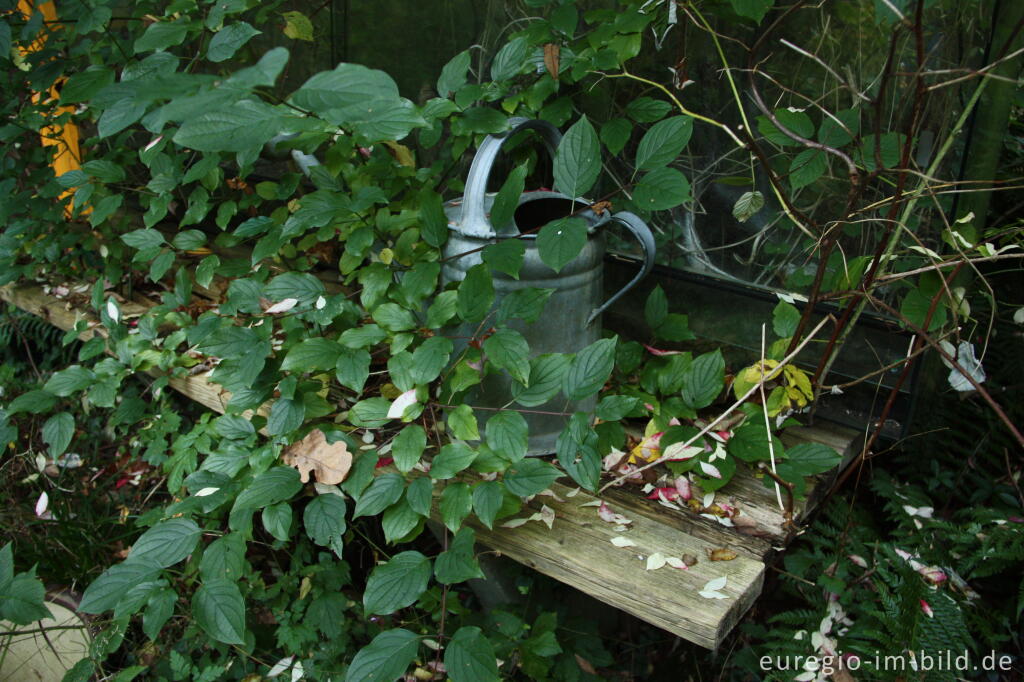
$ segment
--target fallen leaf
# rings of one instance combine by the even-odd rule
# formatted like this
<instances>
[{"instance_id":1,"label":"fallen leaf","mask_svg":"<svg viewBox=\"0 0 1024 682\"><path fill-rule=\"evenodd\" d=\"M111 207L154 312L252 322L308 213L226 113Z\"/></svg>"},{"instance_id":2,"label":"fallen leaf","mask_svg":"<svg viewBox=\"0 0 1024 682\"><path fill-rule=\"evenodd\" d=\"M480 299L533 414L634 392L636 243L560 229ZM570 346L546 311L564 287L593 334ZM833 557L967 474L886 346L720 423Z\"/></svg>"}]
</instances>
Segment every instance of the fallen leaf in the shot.
<instances>
[{"instance_id":1,"label":"fallen leaf","mask_svg":"<svg viewBox=\"0 0 1024 682\"><path fill-rule=\"evenodd\" d=\"M292 298L285 298L285 299L268 307L265 312L268 314L278 314L288 312L298 304L298 299Z\"/></svg>"},{"instance_id":2,"label":"fallen leaf","mask_svg":"<svg viewBox=\"0 0 1024 682\"><path fill-rule=\"evenodd\" d=\"M47 510L48 504L48 495L44 490L40 495L35 506L35 513L37 517L43 517Z\"/></svg>"},{"instance_id":3,"label":"fallen leaf","mask_svg":"<svg viewBox=\"0 0 1024 682\"><path fill-rule=\"evenodd\" d=\"M684 554L680 557L688 567L692 567L698 563L698 559L696 555L688 554Z\"/></svg>"},{"instance_id":4,"label":"fallen leaf","mask_svg":"<svg viewBox=\"0 0 1024 682\"><path fill-rule=\"evenodd\" d=\"M316 428L301 440L288 446L282 456L282 460L286 465L295 467L299 472L302 483L309 482L310 471L315 472L317 481L323 484L337 484L344 481L352 465L352 454L348 450L347 444L342 440L328 445L324 433Z\"/></svg>"},{"instance_id":5,"label":"fallen leaf","mask_svg":"<svg viewBox=\"0 0 1024 682\"><path fill-rule=\"evenodd\" d=\"M735 559L738 555L735 551L724 548L709 549L707 551L708 556L711 561L730 561Z\"/></svg>"},{"instance_id":6,"label":"fallen leaf","mask_svg":"<svg viewBox=\"0 0 1024 682\"><path fill-rule=\"evenodd\" d=\"M555 518L555 512L551 508L544 504L541 509L540 516L540 520L544 522L550 530L552 528Z\"/></svg>"},{"instance_id":7,"label":"fallen leaf","mask_svg":"<svg viewBox=\"0 0 1024 682\"><path fill-rule=\"evenodd\" d=\"M625 526L632 523L632 520L627 518L622 515L612 511L603 501L598 510L598 514L603 521L620 525Z\"/></svg>"},{"instance_id":8,"label":"fallen leaf","mask_svg":"<svg viewBox=\"0 0 1024 682\"><path fill-rule=\"evenodd\" d=\"M560 46L556 43L548 43L543 46L544 65L552 79L557 81L559 78L559 60Z\"/></svg>"},{"instance_id":9,"label":"fallen leaf","mask_svg":"<svg viewBox=\"0 0 1024 682\"><path fill-rule=\"evenodd\" d=\"M656 570L667 564L666 558L661 552L657 552L648 556L645 567L647 571Z\"/></svg>"},{"instance_id":10,"label":"fallen leaf","mask_svg":"<svg viewBox=\"0 0 1024 682\"><path fill-rule=\"evenodd\" d=\"M637 546L636 543L629 539L622 536L617 536L610 540L611 544L617 547L624 547Z\"/></svg>"},{"instance_id":11,"label":"fallen leaf","mask_svg":"<svg viewBox=\"0 0 1024 682\"><path fill-rule=\"evenodd\" d=\"M597 671L589 661L583 658L578 654L574 654L577 662L581 669L585 672L591 675L597 675Z\"/></svg>"},{"instance_id":12,"label":"fallen leaf","mask_svg":"<svg viewBox=\"0 0 1024 682\"><path fill-rule=\"evenodd\" d=\"M682 461L687 460L702 453L705 449L701 446L689 445L685 445L685 441L681 441L670 445L663 452L662 457L667 460L678 461Z\"/></svg>"}]
</instances>

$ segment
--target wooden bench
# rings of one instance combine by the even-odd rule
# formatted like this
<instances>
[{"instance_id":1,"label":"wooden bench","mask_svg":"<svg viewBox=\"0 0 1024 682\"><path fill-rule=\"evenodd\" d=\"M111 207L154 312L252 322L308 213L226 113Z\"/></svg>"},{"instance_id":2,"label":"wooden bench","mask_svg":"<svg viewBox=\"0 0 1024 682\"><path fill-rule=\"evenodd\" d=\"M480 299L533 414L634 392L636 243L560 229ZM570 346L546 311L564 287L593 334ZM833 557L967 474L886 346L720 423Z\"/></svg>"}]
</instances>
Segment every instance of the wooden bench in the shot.
<instances>
[{"instance_id":1,"label":"wooden bench","mask_svg":"<svg viewBox=\"0 0 1024 682\"><path fill-rule=\"evenodd\" d=\"M790 537L774 491L743 467L729 484L717 492L715 499L737 507L756 527L746 526L746 534L688 510L674 510L641 496L635 489L611 488L600 497L557 482L549 495L535 496L517 517L527 517L547 506L554 515L552 527L534 520L514 528L496 526L492 531L471 518L468 522L483 545L686 640L714 650L761 594L767 561L775 549L781 549ZM88 308L45 292L43 285L21 286L0 286L0 298L67 331L81 319L98 328L98 320ZM792 427L783 434L783 443L818 442L831 446L844 456L842 468L855 454L859 434L851 429L832 427ZM202 375L169 378L170 387L216 412L223 413L231 395ZM809 483L807 499L797 502L793 511L796 524L806 517L832 478L827 475ZM694 556L698 562L688 569L666 566L647 571L647 558L656 552L669 557ZM602 499L611 510L631 520L626 530L616 530L616 525L600 519L597 506ZM725 576L724 599L703 597L699 593L711 580ZM148 306L144 299L122 303L122 315L127 318L141 314ZM711 561L708 554L715 549L731 550L737 555L731 560ZM612 544L613 537L629 538L633 545L621 547ZM85 332L83 340L96 332Z\"/></svg>"}]
</instances>

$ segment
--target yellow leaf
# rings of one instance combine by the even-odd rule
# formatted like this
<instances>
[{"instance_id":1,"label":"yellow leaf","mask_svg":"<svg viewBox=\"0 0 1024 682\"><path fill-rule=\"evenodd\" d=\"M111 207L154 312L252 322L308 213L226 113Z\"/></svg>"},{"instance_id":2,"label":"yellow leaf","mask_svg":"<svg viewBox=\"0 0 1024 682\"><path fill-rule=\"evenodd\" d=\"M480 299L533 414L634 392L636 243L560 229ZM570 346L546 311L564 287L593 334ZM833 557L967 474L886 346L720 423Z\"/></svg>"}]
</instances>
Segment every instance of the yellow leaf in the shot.
<instances>
[{"instance_id":1,"label":"yellow leaf","mask_svg":"<svg viewBox=\"0 0 1024 682\"><path fill-rule=\"evenodd\" d=\"M311 22L302 12L295 11L281 13L286 22L283 32L288 37L294 39L312 42L314 38L313 35L313 26Z\"/></svg>"},{"instance_id":2,"label":"yellow leaf","mask_svg":"<svg viewBox=\"0 0 1024 682\"><path fill-rule=\"evenodd\" d=\"M309 482L311 472L315 473L318 482L324 484L339 484L345 479L352 465L352 455L348 450L347 444L342 440L328 445L324 433L316 428L301 440L288 446L282 456L282 460L286 465L295 467L299 471L301 482Z\"/></svg>"},{"instance_id":3,"label":"yellow leaf","mask_svg":"<svg viewBox=\"0 0 1024 682\"><path fill-rule=\"evenodd\" d=\"M386 140L382 143L389 148L397 162L404 167L415 168L415 161L413 153L408 147L391 140Z\"/></svg>"}]
</instances>

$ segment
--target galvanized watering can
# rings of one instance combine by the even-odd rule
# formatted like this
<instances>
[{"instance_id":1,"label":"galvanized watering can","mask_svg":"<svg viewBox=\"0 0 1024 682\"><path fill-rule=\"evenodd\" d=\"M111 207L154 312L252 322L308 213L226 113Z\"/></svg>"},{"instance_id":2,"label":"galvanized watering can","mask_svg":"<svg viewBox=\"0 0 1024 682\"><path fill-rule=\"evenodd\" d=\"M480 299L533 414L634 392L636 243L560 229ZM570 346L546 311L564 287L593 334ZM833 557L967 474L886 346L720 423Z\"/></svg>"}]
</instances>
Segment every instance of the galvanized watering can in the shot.
<instances>
[{"instance_id":1,"label":"galvanized watering can","mask_svg":"<svg viewBox=\"0 0 1024 682\"><path fill-rule=\"evenodd\" d=\"M500 240L518 238L525 242L526 250L518 281L502 273L494 273L496 307L504 296L515 290L530 287L553 289L541 318L532 325L516 319L512 324L526 339L534 356L546 353L574 353L601 338L600 316L605 309L647 275L654 265L655 243L649 227L633 213L594 212L590 201L549 191L527 191L520 197L512 222L506 225L491 225L489 211L495 195L486 192L492 165L504 142L520 131L530 129L540 133L552 157L562 136L556 127L544 121L512 118L512 130L505 134L488 136L481 144L470 167L463 199L445 204L450 229L441 276L444 284L464 279L467 271L482 262L481 249ZM601 227L615 221L629 230L639 241L644 255L643 268L625 287L602 304L603 262L605 242ZM557 273L540 260L535 235L544 224L569 215L583 219L588 225L588 240L580 254ZM595 398L572 402L560 396L525 413L530 432L527 455L541 455L554 453L558 436L572 412L593 410ZM503 373L488 375L469 398L471 405L498 408L513 402L512 379ZM476 332L475 328L460 330L459 335L467 337Z\"/></svg>"}]
</instances>

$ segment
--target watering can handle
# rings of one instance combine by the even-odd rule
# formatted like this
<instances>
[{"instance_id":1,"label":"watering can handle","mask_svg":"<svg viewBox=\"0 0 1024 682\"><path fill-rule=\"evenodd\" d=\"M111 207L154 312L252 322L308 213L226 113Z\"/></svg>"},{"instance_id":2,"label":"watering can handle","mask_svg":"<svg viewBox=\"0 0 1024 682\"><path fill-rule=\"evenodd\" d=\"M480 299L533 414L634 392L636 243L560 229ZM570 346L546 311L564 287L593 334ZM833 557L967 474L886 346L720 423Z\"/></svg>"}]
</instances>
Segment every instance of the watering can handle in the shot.
<instances>
[{"instance_id":1,"label":"watering can handle","mask_svg":"<svg viewBox=\"0 0 1024 682\"><path fill-rule=\"evenodd\" d=\"M490 173L495 159L504 142L517 133L524 130L536 130L542 135L546 146L552 158L561 139L561 134L556 127L545 121L514 117L510 119L511 130L501 135L488 135L478 149L471 164L465 187L464 202L460 232L467 236L486 239L497 235L489 220L485 210L485 197Z\"/></svg>"},{"instance_id":2,"label":"watering can handle","mask_svg":"<svg viewBox=\"0 0 1024 682\"><path fill-rule=\"evenodd\" d=\"M586 326L592 324L601 314L624 294L649 274L655 263L655 253L656 247L654 238L647 224L633 213L623 211L613 215L610 219L619 223L629 230L640 243L643 254L643 265L640 271L634 276L632 280L599 307L594 309L586 321Z\"/></svg>"}]
</instances>

